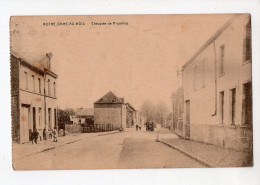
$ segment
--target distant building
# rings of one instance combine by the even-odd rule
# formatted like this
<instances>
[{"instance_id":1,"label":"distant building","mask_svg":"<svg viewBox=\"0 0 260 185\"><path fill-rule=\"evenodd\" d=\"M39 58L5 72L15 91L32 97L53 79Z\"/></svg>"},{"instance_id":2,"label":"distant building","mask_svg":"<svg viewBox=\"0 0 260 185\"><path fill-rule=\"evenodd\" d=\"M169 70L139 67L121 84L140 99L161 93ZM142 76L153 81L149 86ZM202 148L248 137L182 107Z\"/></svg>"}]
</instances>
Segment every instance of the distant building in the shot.
<instances>
[{"instance_id":1,"label":"distant building","mask_svg":"<svg viewBox=\"0 0 260 185\"><path fill-rule=\"evenodd\" d=\"M164 121L164 127L167 128L171 129L172 125L172 114L170 114L172 113L168 114Z\"/></svg>"},{"instance_id":2,"label":"distant building","mask_svg":"<svg viewBox=\"0 0 260 185\"><path fill-rule=\"evenodd\" d=\"M94 109L92 108L78 108L77 110L76 108L75 115L71 116L70 115L70 120L72 124L81 124L87 126L95 125L94 124Z\"/></svg>"},{"instance_id":3,"label":"distant building","mask_svg":"<svg viewBox=\"0 0 260 185\"><path fill-rule=\"evenodd\" d=\"M184 113L183 106L184 102L183 97L183 88L181 87L175 91L172 95L171 97L172 103L172 125L171 127L178 135L183 136L183 111Z\"/></svg>"},{"instance_id":4,"label":"distant building","mask_svg":"<svg viewBox=\"0 0 260 185\"><path fill-rule=\"evenodd\" d=\"M129 128L130 128L137 124L136 121L137 123L136 116L136 111L133 107L133 106L128 103L126 103L126 127Z\"/></svg>"},{"instance_id":5,"label":"distant building","mask_svg":"<svg viewBox=\"0 0 260 185\"><path fill-rule=\"evenodd\" d=\"M51 71L51 58L53 54L49 53L44 56L33 58L35 57L21 56L17 53L11 52L11 97L12 111L11 109L12 117L12 136L13 140L22 143L28 142L30 133L37 129L40 135L40 139L44 138L43 137L43 129L46 129L46 139L48 139L48 134L53 130L54 126L57 126L57 94L56 90L57 82L57 74Z\"/></svg>"},{"instance_id":6,"label":"distant building","mask_svg":"<svg viewBox=\"0 0 260 185\"><path fill-rule=\"evenodd\" d=\"M213 144L229 148L252 150L252 85L251 81L252 77L251 70L252 66L251 59L251 28L250 15L236 15L233 19L228 22L209 39L183 67L183 81L184 103L184 125L183 130L185 138Z\"/></svg>"},{"instance_id":7,"label":"distant building","mask_svg":"<svg viewBox=\"0 0 260 185\"><path fill-rule=\"evenodd\" d=\"M135 124L135 109L128 103L124 103L124 98L120 98L116 96L113 92L110 91L101 98L94 103L94 124L97 125L112 125L121 127L124 129L127 127L131 126L134 121Z\"/></svg>"}]
</instances>

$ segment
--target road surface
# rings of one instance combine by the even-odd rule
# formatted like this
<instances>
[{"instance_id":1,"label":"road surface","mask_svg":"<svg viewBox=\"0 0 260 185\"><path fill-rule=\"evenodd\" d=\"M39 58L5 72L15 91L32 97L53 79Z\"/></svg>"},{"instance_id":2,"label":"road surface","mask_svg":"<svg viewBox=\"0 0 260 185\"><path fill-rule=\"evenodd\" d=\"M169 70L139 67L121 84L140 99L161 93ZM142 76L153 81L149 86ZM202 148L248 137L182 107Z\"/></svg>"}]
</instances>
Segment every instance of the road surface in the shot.
<instances>
[{"instance_id":1,"label":"road surface","mask_svg":"<svg viewBox=\"0 0 260 185\"><path fill-rule=\"evenodd\" d=\"M60 170L69 169L105 169L138 168L175 168L184 167L191 168L204 167L203 165L175 150L159 142L155 142L159 132L133 131L125 132L107 135L88 138L72 143L43 152L15 161L14 168L20 170L26 170L55 169Z\"/></svg>"}]
</instances>

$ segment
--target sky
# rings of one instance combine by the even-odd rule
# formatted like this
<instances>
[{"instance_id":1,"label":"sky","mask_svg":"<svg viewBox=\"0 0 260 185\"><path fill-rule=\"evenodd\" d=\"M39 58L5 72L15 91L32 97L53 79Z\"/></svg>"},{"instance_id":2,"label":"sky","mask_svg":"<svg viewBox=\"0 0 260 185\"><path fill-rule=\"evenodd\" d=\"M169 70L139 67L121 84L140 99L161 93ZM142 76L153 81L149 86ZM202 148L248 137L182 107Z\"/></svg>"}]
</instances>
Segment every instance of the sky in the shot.
<instances>
[{"instance_id":1,"label":"sky","mask_svg":"<svg viewBox=\"0 0 260 185\"><path fill-rule=\"evenodd\" d=\"M11 40L11 51L17 52L21 55L25 55L37 57L49 52L53 52L52 63L52 70L58 75L57 88L58 106L61 108L74 108L85 107L92 108L94 102L111 90L119 97L124 97L126 101L130 102L136 109L140 109L141 105L144 100L150 100L155 104L159 102L165 103L170 110L171 99L171 95L178 87L177 70L181 68L210 37L224 24L233 16L230 14L222 14L208 15L121 15L99 16L44 16L22 17L13 17L10 22ZM94 21L96 23L106 23L106 25L93 25ZM44 24L55 23L55 26L44 26ZM68 23L66 25L58 26L58 22ZM75 25L80 22L85 25ZM70 23L74 23L74 25L68 25ZM124 23L119 25L115 23Z\"/></svg>"}]
</instances>

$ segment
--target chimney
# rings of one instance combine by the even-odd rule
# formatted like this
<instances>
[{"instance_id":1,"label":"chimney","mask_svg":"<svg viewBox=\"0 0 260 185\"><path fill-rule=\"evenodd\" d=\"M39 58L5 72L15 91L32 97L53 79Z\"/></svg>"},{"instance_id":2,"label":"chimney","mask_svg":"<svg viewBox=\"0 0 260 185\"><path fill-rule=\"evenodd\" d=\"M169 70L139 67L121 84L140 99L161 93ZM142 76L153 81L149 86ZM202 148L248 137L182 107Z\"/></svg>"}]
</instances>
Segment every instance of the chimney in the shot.
<instances>
[{"instance_id":1,"label":"chimney","mask_svg":"<svg viewBox=\"0 0 260 185\"><path fill-rule=\"evenodd\" d=\"M48 52L50 53L46 53L46 57L48 58L47 63L47 67L50 71L51 67L51 59L53 55L52 52Z\"/></svg>"}]
</instances>

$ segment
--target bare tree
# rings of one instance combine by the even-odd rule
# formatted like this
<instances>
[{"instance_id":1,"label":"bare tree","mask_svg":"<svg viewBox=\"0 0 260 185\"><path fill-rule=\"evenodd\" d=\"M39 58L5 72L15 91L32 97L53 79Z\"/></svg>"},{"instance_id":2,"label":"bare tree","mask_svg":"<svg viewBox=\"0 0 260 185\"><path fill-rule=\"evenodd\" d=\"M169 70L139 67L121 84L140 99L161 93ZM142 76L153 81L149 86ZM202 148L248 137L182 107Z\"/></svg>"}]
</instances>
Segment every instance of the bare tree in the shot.
<instances>
[{"instance_id":1,"label":"bare tree","mask_svg":"<svg viewBox=\"0 0 260 185\"><path fill-rule=\"evenodd\" d=\"M160 102L155 105L150 101L149 100L145 100L142 105L141 108L141 113L143 117L144 117L146 121L152 121L158 124L163 124L169 112L168 108L166 104L162 102Z\"/></svg>"}]
</instances>

